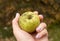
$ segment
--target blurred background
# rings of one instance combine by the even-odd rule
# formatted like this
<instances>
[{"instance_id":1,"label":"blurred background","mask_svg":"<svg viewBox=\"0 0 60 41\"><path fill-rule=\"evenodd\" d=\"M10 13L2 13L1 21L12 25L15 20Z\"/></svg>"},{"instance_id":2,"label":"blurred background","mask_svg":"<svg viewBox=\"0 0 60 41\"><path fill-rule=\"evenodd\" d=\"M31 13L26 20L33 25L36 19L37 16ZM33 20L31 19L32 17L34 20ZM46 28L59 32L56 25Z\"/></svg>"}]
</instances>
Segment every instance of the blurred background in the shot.
<instances>
[{"instance_id":1,"label":"blurred background","mask_svg":"<svg viewBox=\"0 0 60 41\"><path fill-rule=\"evenodd\" d=\"M16 41L15 37L14 36L12 30L13 32L12 27L11 23L12 21L12 20L15 16L18 11L21 15L23 12L30 11L38 11L40 15L41 13L44 17L44 22L46 22L48 26L47 28L49 35L49 41L60 41L60 0L0 0L0 41Z\"/></svg>"}]
</instances>

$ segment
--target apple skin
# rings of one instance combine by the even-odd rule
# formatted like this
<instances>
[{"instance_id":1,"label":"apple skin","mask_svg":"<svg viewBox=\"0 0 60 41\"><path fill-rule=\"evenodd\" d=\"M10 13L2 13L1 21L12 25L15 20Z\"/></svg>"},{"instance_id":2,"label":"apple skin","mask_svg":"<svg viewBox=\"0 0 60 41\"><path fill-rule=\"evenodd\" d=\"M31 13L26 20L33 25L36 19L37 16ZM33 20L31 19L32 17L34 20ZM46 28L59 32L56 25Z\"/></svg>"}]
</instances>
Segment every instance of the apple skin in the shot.
<instances>
[{"instance_id":1,"label":"apple skin","mask_svg":"<svg viewBox=\"0 0 60 41\"><path fill-rule=\"evenodd\" d=\"M23 13L19 18L19 25L21 29L27 32L31 33L35 31L37 26L40 24L40 20L38 15L33 13L33 12L28 11L28 12Z\"/></svg>"}]
</instances>

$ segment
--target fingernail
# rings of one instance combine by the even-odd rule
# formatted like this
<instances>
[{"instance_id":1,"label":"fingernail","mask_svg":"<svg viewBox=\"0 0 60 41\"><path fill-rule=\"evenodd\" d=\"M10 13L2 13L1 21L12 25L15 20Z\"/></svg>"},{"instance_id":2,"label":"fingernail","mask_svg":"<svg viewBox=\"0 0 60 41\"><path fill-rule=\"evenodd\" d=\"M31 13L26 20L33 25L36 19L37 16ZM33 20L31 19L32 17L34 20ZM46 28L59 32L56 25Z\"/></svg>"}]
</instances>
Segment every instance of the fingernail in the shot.
<instances>
[{"instance_id":1,"label":"fingernail","mask_svg":"<svg viewBox=\"0 0 60 41\"><path fill-rule=\"evenodd\" d=\"M19 14L20 13L16 13L16 18Z\"/></svg>"},{"instance_id":2,"label":"fingernail","mask_svg":"<svg viewBox=\"0 0 60 41\"><path fill-rule=\"evenodd\" d=\"M36 35L36 38L39 39L40 37L40 35Z\"/></svg>"},{"instance_id":3,"label":"fingernail","mask_svg":"<svg viewBox=\"0 0 60 41\"><path fill-rule=\"evenodd\" d=\"M41 19L43 19L43 15L39 15Z\"/></svg>"},{"instance_id":4,"label":"fingernail","mask_svg":"<svg viewBox=\"0 0 60 41\"><path fill-rule=\"evenodd\" d=\"M40 30L40 27L39 27L35 30Z\"/></svg>"},{"instance_id":5,"label":"fingernail","mask_svg":"<svg viewBox=\"0 0 60 41\"><path fill-rule=\"evenodd\" d=\"M44 24L42 21L41 25L44 27L46 27L47 26L45 22Z\"/></svg>"},{"instance_id":6,"label":"fingernail","mask_svg":"<svg viewBox=\"0 0 60 41\"><path fill-rule=\"evenodd\" d=\"M36 13L38 13L38 11L33 11Z\"/></svg>"},{"instance_id":7,"label":"fingernail","mask_svg":"<svg viewBox=\"0 0 60 41\"><path fill-rule=\"evenodd\" d=\"M40 31L44 30L43 29L43 27L40 27Z\"/></svg>"},{"instance_id":8,"label":"fingernail","mask_svg":"<svg viewBox=\"0 0 60 41\"><path fill-rule=\"evenodd\" d=\"M40 32L42 29L42 27L38 27L36 30Z\"/></svg>"},{"instance_id":9,"label":"fingernail","mask_svg":"<svg viewBox=\"0 0 60 41\"><path fill-rule=\"evenodd\" d=\"M35 14L38 14L38 11L34 11Z\"/></svg>"}]
</instances>

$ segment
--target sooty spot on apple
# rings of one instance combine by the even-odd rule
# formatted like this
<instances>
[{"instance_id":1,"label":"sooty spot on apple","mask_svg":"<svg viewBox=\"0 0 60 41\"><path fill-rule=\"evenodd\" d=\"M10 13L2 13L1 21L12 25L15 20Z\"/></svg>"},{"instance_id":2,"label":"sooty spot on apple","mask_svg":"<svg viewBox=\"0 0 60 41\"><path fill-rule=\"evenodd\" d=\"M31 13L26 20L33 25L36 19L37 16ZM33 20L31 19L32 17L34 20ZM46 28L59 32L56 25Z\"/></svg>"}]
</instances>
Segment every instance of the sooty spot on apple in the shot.
<instances>
[{"instance_id":1,"label":"sooty spot on apple","mask_svg":"<svg viewBox=\"0 0 60 41\"><path fill-rule=\"evenodd\" d=\"M32 15L28 15L28 19L32 19Z\"/></svg>"}]
</instances>

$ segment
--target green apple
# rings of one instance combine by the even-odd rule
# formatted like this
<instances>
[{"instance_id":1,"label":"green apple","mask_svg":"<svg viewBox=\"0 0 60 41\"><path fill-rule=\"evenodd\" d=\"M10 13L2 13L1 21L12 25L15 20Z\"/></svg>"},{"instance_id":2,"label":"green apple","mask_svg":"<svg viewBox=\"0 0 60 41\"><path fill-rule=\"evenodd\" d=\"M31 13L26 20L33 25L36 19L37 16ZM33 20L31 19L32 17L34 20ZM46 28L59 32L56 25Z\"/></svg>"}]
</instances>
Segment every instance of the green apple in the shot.
<instances>
[{"instance_id":1,"label":"green apple","mask_svg":"<svg viewBox=\"0 0 60 41\"><path fill-rule=\"evenodd\" d=\"M38 15L33 12L28 11L28 12L23 13L20 17L19 20L19 25L21 28L23 30L27 32L31 33L35 31L37 26L40 24L40 20Z\"/></svg>"}]
</instances>

